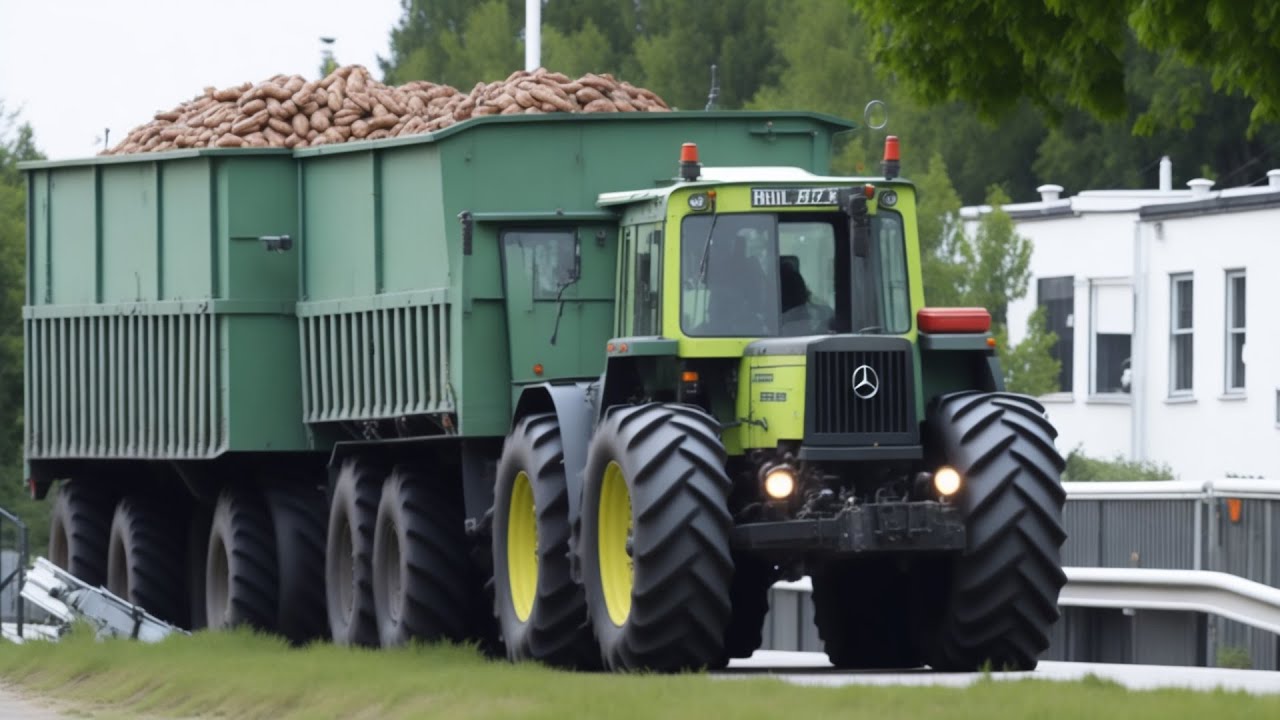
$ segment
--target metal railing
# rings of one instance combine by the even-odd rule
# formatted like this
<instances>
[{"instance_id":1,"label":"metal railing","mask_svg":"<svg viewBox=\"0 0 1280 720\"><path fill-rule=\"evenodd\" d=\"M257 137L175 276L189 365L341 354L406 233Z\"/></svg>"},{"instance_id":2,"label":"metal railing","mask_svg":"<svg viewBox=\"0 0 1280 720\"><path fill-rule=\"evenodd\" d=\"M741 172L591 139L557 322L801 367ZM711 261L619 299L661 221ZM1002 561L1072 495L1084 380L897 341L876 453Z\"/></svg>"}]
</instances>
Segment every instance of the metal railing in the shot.
<instances>
[{"instance_id":1,"label":"metal railing","mask_svg":"<svg viewBox=\"0 0 1280 720\"><path fill-rule=\"evenodd\" d=\"M0 579L0 598L6 589L12 587L16 608L16 635L23 638L25 618L25 600L20 594L25 581L26 571L28 560L28 527L19 517L4 508L0 508L0 539L4 534L4 525L6 521L14 526L16 532L17 560L15 569Z\"/></svg>"}]
</instances>

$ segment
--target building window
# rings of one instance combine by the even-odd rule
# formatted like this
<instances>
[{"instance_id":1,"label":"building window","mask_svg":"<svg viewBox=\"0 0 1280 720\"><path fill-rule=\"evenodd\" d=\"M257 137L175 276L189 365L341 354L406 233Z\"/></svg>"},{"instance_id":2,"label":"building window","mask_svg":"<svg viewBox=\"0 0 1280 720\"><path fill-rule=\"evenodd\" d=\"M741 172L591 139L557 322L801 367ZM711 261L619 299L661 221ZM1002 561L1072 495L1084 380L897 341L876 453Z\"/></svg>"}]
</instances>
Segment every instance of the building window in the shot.
<instances>
[{"instance_id":1,"label":"building window","mask_svg":"<svg viewBox=\"0 0 1280 720\"><path fill-rule=\"evenodd\" d=\"M1128 393L1130 386L1130 362L1133 319L1133 307L1131 287L1127 284L1104 281L1096 281L1091 284L1091 393L1096 394Z\"/></svg>"},{"instance_id":2,"label":"building window","mask_svg":"<svg viewBox=\"0 0 1280 720\"><path fill-rule=\"evenodd\" d=\"M1226 393L1242 393L1245 389L1245 370L1244 350L1246 339L1246 278L1244 270L1226 272L1226 324L1225 389Z\"/></svg>"},{"instance_id":3,"label":"building window","mask_svg":"<svg viewBox=\"0 0 1280 720\"><path fill-rule=\"evenodd\" d=\"M1170 338L1170 395L1190 394L1193 388L1193 282L1191 274L1171 275Z\"/></svg>"},{"instance_id":4,"label":"building window","mask_svg":"<svg viewBox=\"0 0 1280 720\"><path fill-rule=\"evenodd\" d=\"M1058 381L1059 392L1072 392L1073 363L1074 293L1074 278L1070 276L1065 277L1039 278L1037 284L1037 304L1045 309L1046 328L1057 336L1055 343L1050 349L1050 355L1060 362L1060 369Z\"/></svg>"}]
</instances>

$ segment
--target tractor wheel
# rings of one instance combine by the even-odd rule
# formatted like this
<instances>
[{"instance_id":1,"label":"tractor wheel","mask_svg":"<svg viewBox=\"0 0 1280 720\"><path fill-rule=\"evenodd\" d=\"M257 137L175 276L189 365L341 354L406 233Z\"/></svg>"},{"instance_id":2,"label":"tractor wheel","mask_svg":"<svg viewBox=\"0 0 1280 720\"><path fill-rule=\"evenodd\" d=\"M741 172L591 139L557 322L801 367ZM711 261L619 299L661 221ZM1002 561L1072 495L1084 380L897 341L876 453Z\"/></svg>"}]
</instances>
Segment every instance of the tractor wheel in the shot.
<instances>
[{"instance_id":1,"label":"tractor wheel","mask_svg":"<svg viewBox=\"0 0 1280 720\"><path fill-rule=\"evenodd\" d=\"M734 573L730 594L732 602L732 614L725 633L725 657L722 665L726 665L729 659L750 657L763 643L762 628L769 609L769 592L776 579L773 567L754 556L733 553Z\"/></svg>"},{"instance_id":2,"label":"tractor wheel","mask_svg":"<svg viewBox=\"0 0 1280 720\"><path fill-rule=\"evenodd\" d=\"M729 546L731 518L726 505L731 483L723 469L726 457L715 420L696 407L674 404L652 404L609 409L590 445L586 467L582 512L575 543L579 555L591 621L606 666L610 669L672 671L710 667L723 662L725 634L731 615L730 591L734 568Z\"/></svg>"},{"instance_id":3,"label":"tractor wheel","mask_svg":"<svg viewBox=\"0 0 1280 720\"><path fill-rule=\"evenodd\" d=\"M326 548L325 579L327 606L330 630L335 644L378 647L379 640L372 586L372 559L375 525L383 477L373 465L356 457L345 460L339 472L331 499Z\"/></svg>"},{"instance_id":4,"label":"tractor wheel","mask_svg":"<svg viewBox=\"0 0 1280 720\"><path fill-rule=\"evenodd\" d=\"M922 663L920 653L915 646L910 619L910 580L898 573L892 562L870 560L857 562L832 562L812 574L814 621L830 662L837 668L856 669L899 669L919 667Z\"/></svg>"},{"instance_id":5,"label":"tractor wheel","mask_svg":"<svg viewBox=\"0 0 1280 720\"><path fill-rule=\"evenodd\" d=\"M52 507L49 546L49 560L94 588L104 585L107 579L107 552L114 500L110 494L85 481L68 480L61 483Z\"/></svg>"},{"instance_id":6,"label":"tractor wheel","mask_svg":"<svg viewBox=\"0 0 1280 720\"><path fill-rule=\"evenodd\" d=\"M118 502L113 516L108 543L107 576L107 589L117 596L142 608L159 619L181 626L188 625L187 601L182 563L184 547L178 527L159 506L138 498L125 497Z\"/></svg>"},{"instance_id":7,"label":"tractor wheel","mask_svg":"<svg viewBox=\"0 0 1280 720\"><path fill-rule=\"evenodd\" d=\"M205 566L205 599L207 628L217 630L244 625L262 631L274 632L278 619L278 567L271 520L265 501L258 492L245 488L225 488L220 494L214 510L208 542Z\"/></svg>"},{"instance_id":8,"label":"tractor wheel","mask_svg":"<svg viewBox=\"0 0 1280 720\"><path fill-rule=\"evenodd\" d=\"M494 606L508 657L514 661L530 659L562 667L590 669L600 666L600 653L588 622L584 590L571 576L569 502L559 425L554 413L532 415L521 420L506 440L496 475L492 545L494 561Z\"/></svg>"},{"instance_id":9,"label":"tractor wheel","mask_svg":"<svg viewBox=\"0 0 1280 720\"><path fill-rule=\"evenodd\" d=\"M273 528L278 570L278 632L292 642L298 644L329 636L325 594L325 551L327 514L324 494L320 488L299 483L273 487L264 492Z\"/></svg>"},{"instance_id":10,"label":"tractor wheel","mask_svg":"<svg viewBox=\"0 0 1280 720\"><path fill-rule=\"evenodd\" d=\"M1060 480L1065 463L1053 444L1056 432L1047 420L1042 406L1028 397L1005 393L964 392L942 397L930 405L929 430L942 460L958 470L965 482L955 501L966 517L967 547L952 564L950 589L936 621L926 659L935 670L976 670L988 662L993 669L1031 670L1050 641L1050 633L1059 616L1058 594L1067 580L1061 566L1060 549L1066 537L1062 522L1065 493Z\"/></svg>"},{"instance_id":11,"label":"tractor wheel","mask_svg":"<svg viewBox=\"0 0 1280 720\"><path fill-rule=\"evenodd\" d=\"M377 510L372 567L372 588L378 636L383 647L401 645L411 640L460 642L467 638L469 613L473 610L475 600L459 487L443 478L429 478L408 467L397 466L385 483Z\"/></svg>"}]
</instances>

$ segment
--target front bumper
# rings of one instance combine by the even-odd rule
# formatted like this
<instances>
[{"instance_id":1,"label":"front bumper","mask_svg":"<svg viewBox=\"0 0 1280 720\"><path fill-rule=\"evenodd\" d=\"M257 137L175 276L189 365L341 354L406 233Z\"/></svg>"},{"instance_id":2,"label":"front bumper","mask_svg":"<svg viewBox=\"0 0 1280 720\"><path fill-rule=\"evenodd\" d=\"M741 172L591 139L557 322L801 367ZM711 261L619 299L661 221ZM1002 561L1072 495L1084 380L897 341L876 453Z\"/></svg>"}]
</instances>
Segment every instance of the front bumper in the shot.
<instances>
[{"instance_id":1,"label":"front bumper","mask_svg":"<svg viewBox=\"0 0 1280 720\"><path fill-rule=\"evenodd\" d=\"M932 501L861 504L841 511L833 517L825 518L742 524L734 528L732 538L733 547L757 551L783 551L824 552L836 554L957 551L965 548L965 530L962 517L956 507Z\"/></svg>"}]
</instances>

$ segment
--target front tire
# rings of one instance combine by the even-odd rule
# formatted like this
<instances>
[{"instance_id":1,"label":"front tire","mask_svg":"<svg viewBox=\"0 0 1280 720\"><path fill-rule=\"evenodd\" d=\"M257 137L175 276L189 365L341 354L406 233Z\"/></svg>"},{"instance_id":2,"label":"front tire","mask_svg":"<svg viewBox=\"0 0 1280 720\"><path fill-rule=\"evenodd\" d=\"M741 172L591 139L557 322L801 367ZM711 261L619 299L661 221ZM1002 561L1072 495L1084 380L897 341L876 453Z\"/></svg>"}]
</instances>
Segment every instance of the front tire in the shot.
<instances>
[{"instance_id":1,"label":"front tire","mask_svg":"<svg viewBox=\"0 0 1280 720\"><path fill-rule=\"evenodd\" d=\"M929 429L944 461L957 469L966 482L955 500L966 518L966 548L952 566L950 591L936 623L926 660L936 670L975 670L990 662L991 669L1034 670L1039 655L1049 646L1051 629L1059 618L1058 595L1067 579L1061 567L1060 550L1066 536L1061 523L1066 495L1060 480L1064 462L1054 445L1055 430L1048 422L1043 407L1029 397L1006 393L965 392L941 397L930 406Z\"/></svg>"},{"instance_id":2,"label":"front tire","mask_svg":"<svg viewBox=\"0 0 1280 720\"><path fill-rule=\"evenodd\" d=\"M675 671L716 666L724 662L725 632L731 616L730 590L734 568L729 546L731 518L726 505L731 483L724 470L726 456L715 420L696 407L673 404L616 407L607 412L591 443L586 466L582 513L575 544L580 555L589 613L605 664L609 669Z\"/></svg>"},{"instance_id":3,"label":"front tire","mask_svg":"<svg viewBox=\"0 0 1280 720\"><path fill-rule=\"evenodd\" d=\"M571 575L569 501L559 424L553 413L523 417L505 442L496 477L492 548L494 560L494 604L508 658L514 661L530 659L561 667L591 669L600 665L600 654L589 626L585 593Z\"/></svg>"}]
</instances>

